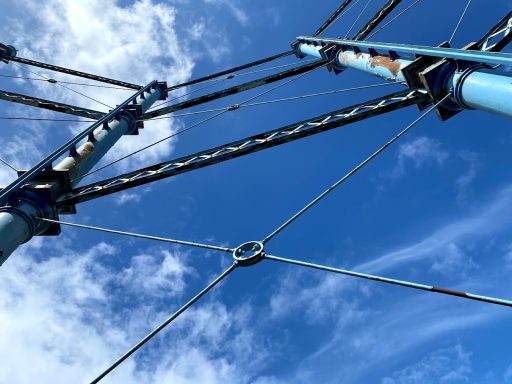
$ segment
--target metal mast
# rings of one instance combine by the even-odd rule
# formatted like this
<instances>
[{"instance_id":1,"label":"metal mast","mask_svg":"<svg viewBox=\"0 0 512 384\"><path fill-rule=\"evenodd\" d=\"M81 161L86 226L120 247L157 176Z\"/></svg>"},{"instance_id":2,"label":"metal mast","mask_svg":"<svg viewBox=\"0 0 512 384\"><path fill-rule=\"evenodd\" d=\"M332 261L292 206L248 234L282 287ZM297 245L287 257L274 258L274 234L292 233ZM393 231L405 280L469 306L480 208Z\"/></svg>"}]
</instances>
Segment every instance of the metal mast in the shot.
<instances>
[{"instance_id":1,"label":"metal mast","mask_svg":"<svg viewBox=\"0 0 512 384\"><path fill-rule=\"evenodd\" d=\"M168 88L165 83L154 81L144 87L52 65L16 57L16 50L11 46L0 44L0 59L41 67L139 90L108 114L23 95L0 91L1 99L94 119L95 123L26 172L0 192L0 265L20 245L36 235L57 235L60 231L60 224L232 253L233 263L230 267L97 377L92 383L97 383L238 267L248 267L265 260L275 261L425 291L510 307L512 301L441 288L435 286L377 276L270 255L265 248L272 239L418 124L434 110L441 120L446 120L465 110L476 109L512 118L512 108L510 104L512 75L501 67L512 65L512 55L500 52L512 39L512 12L506 15L477 42L471 43L462 49L453 49L448 42L437 47L365 41L385 18L400 4L401 0L390 0L351 38L324 38L319 36L349 8L352 0L345 0L312 36L300 36L292 44L292 50ZM75 204L236 158L413 105L424 111L421 115L261 240L247 242L232 248L168 239L64 222L59 220L59 214L76 213ZM405 89L365 102L342 108L219 146L203 150L188 156L172 159L115 177L78 187L78 182L92 172L97 163L122 135L137 134L142 122L289 78L288 82L323 67L336 74L353 69L403 85ZM233 78L238 70L252 67L293 54L302 59L307 56L318 59L278 73L157 109L148 110L156 100L166 100L167 91L229 75L225 79ZM238 110L250 101L279 87L275 87L245 101L215 110L219 113L183 130L202 124L221 114ZM53 163L67 153L67 157L53 168ZM82 140L87 141L77 148Z\"/></svg>"}]
</instances>

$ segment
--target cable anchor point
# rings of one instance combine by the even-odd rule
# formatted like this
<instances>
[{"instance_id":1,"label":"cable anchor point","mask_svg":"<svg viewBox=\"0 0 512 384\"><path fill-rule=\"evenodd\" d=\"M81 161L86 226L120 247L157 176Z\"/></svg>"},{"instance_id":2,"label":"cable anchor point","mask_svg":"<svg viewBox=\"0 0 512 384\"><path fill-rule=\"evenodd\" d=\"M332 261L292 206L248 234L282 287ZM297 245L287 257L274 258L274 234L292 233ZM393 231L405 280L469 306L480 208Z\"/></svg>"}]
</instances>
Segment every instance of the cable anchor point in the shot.
<instances>
[{"instance_id":1,"label":"cable anchor point","mask_svg":"<svg viewBox=\"0 0 512 384\"><path fill-rule=\"evenodd\" d=\"M259 241L251 241L244 243L238 247L233 251L233 258L237 264L244 267L251 266L257 263L263 259L265 254L264 249L263 243Z\"/></svg>"}]
</instances>

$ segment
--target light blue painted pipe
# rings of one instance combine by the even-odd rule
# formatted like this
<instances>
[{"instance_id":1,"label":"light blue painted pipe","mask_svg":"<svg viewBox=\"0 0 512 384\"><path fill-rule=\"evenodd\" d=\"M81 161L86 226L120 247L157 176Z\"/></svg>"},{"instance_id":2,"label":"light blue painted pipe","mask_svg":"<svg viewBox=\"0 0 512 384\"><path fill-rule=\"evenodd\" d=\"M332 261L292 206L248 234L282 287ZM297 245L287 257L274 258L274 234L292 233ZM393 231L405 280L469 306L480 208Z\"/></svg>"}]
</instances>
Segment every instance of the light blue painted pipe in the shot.
<instances>
[{"instance_id":1,"label":"light blue painted pipe","mask_svg":"<svg viewBox=\"0 0 512 384\"><path fill-rule=\"evenodd\" d=\"M36 219L36 217L43 217L52 212L47 212L52 209L40 199L35 193L23 189L17 196L15 200L8 206L0 207L0 264L1 266L14 250L20 245L28 241L35 235L42 232L46 228L46 224Z\"/></svg>"},{"instance_id":2,"label":"light blue painted pipe","mask_svg":"<svg viewBox=\"0 0 512 384\"><path fill-rule=\"evenodd\" d=\"M99 128L94 131L94 136L96 140L95 142L88 141L77 149L78 156L73 157L69 156L66 158L55 167L56 170L68 170L70 179L74 180L71 185L75 186L80 180L78 178L90 171L123 135L128 134L133 127L134 121L131 121L130 117L121 115L119 119L108 122L109 129ZM147 111L153 103L161 97L161 89L151 89L151 94L145 93L145 99L137 98L137 103L141 105L143 113Z\"/></svg>"},{"instance_id":3,"label":"light blue painted pipe","mask_svg":"<svg viewBox=\"0 0 512 384\"><path fill-rule=\"evenodd\" d=\"M52 208L36 194L22 189L11 203L0 208L0 265L2 265L16 248L33 237L45 231L47 224L37 219L39 217L51 217ZM68 170L71 180L79 177L90 171L93 167L120 138L134 128L135 120L125 112L121 112L118 120L112 120L108 125L108 129L98 128L94 131L95 142L88 141L78 148L75 157L68 156L53 169L59 170ZM161 97L163 91L159 88L144 93L144 98L138 97L136 103L141 105L143 113L148 110L153 103ZM73 181L73 185L77 184L80 180Z\"/></svg>"},{"instance_id":4,"label":"light blue painted pipe","mask_svg":"<svg viewBox=\"0 0 512 384\"><path fill-rule=\"evenodd\" d=\"M440 86L439 91L442 95L454 90L455 102L463 109L477 109L512 118L512 78L511 74L501 69L491 68L481 64L477 64L467 70L446 75L444 79L439 79ZM401 82L406 81L401 70L411 63L411 60L403 59L391 60L387 57L379 55L373 56L367 53L357 53L352 50L343 51L340 49L333 64L343 68L353 68L392 81ZM321 57L320 52L321 46L301 42L299 49L300 53L316 57ZM472 53L476 58L478 55Z\"/></svg>"},{"instance_id":5,"label":"light blue painted pipe","mask_svg":"<svg viewBox=\"0 0 512 384\"><path fill-rule=\"evenodd\" d=\"M455 91L457 101L461 107L465 108L483 110L492 113L508 117L512 117L512 79L509 73L499 69L479 68L453 74L448 83L452 85Z\"/></svg>"},{"instance_id":6,"label":"light blue painted pipe","mask_svg":"<svg viewBox=\"0 0 512 384\"><path fill-rule=\"evenodd\" d=\"M460 49L414 45L390 43L386 43L339 39L304 37L302 36L297 38L300 41L319 43L334 44L340 46L357 47L355 48L366 49L372 48L377 50L401 52L410 55L419 55L470 61L495 65L512 65L512 54L508 53L476 51Z\"/></svg>"},{"instance_id":7,"label":"light blue painted pipe","mask_svg":"<svg viewBox=\"0 0 512 384\"><path fill-rule=\"evenodd\" d=\"M411 63L411 60L401 59L391 60L388 56L382 55L373 56L368 53L357 53L351 50L343 51L340 50L336 56L335 65L341 68L350 68L360 70L393 82L404 82L405 79L401 70ZM302 43L298 48L302 54L321 58L320 52L321 47L316 45Z\"/></svg>"}]
</instances>

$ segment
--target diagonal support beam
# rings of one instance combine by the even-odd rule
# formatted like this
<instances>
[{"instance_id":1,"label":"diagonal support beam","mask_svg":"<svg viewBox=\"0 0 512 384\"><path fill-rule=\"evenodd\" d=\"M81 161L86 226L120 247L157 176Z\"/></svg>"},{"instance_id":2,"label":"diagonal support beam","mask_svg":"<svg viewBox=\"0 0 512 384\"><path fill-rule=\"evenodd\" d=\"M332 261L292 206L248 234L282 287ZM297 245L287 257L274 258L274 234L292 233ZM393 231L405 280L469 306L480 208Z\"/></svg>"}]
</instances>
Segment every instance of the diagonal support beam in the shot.
<instances>
[{"instance_id":1,"label":"diagonal support beam","mask_svg":"<svg viewBox=\"0 0 512 384\"><path fill-rule=\"evenodd\" d=\"M157 81L153 81L125 101L92 125L58 148L21 176L10 184L0 191L0 206L4 205L8 199L24 185L29 182L46 169L51 169L53 162L77 145L80 141L88 136L104 123L108 123L109 120L113 119L120 114L120 112L136 99L138 96L151 89L157 87Z\"/></svg>"},{"instance_id":2,"label":"diagonal support beam","mask_svg":"<svg viewBox=\"0 0 512 384\"><path fill-rule=\"evenodd\" d=\"M512 12L510 12L502 18L483 38L477 42L476 49L489 52L499 52L512 41Z\"/></svg>"},{"instance_id":3,"label":"diagonal support beam","mask_svg":"<svg viewBox=\"0 0 512 384\"><path fill-rule=\"evenodd\" d=\"M360 31L355 35L354 40L365 40L368 35L401 3L402 0L389 0L374 16L364 27L362 27Z\"/></svg>"},{"instance_id":4,"label":"diagonal support beam","mask_svg":"<svg viewBox=\"0 0 512 384\"><path fill-rule=\"evenodd\" d=\"M59 205L79 203L180 174L266 149L366 119L422 102L429 99L423 90L409 89L366 102L348 107L326 114L230 143L173 160L161 163L99 182L87 185L76 189L57 200Z\"/></svg>"},{"instance_id":5,"label":"diagonal support beam","mask_svg":"<svg viewBox=\"0 0 512 384\"><path fill-rule=\"evenodd\" d=\"M95 120L101 119L106 113L79 107L57 102L33 97L12 92L2 91L0 89L0 99L21 104L68 114L87 118Z\"/></svg>"},{"instance_id":6,"label":"diagonal support beam","mask_svg":"<svg viewBox=\"0 0 512 384\"><path fill-rule=\"evenodd\" d=\"M144 119L150 119L195 106L242 92L258 87L276 82L287 78L305 73L326 64L324 60L321 60L310 63L256 80L248 82L226 89L192 99L166 107L145 113L142 117Z\"/></svg>"},{"instance_id":7,"label":"diagonal support beam","mask_svg":"<svg viewBox=\"0 0 512 384\"><path fill-rule=\"evenodd\" d=\"M140 90L142 86L118 80L112 79L97 75L79 71L58 66L37 61L19 57L14 56L6 59L8 60L53 71L88 79L100 82L106 83L123 87L136 90Z\"/></svg>"},{"instance_id":8,"label":"diagonal support beam","mask_svg":"<svg viewBox=\"0 0 512 384\"><path fill-rule=\"evenodd\" d=\"M317 36L319 35L329 27L340 15L347 7L353 1L351 0L345 0L336 10L317 30L313 35L313 36Z\"/></svg>"},{"instance_id":9,"label":"diagonal support beam","mask_svg":"<svg viewBox=\"0 0 512 384\"><path fill-rule=\"evenodd\" d=\"M262 59L242 65L210 75L199 78L186 82L169 87L166 91L171 91L179 88L192 85L197 84L213 79L236 72L241 70L250 68L270 62L277 59L291 55L295 52L292 51L288 51L278 54Z\"/></svg>"}]
</instances>

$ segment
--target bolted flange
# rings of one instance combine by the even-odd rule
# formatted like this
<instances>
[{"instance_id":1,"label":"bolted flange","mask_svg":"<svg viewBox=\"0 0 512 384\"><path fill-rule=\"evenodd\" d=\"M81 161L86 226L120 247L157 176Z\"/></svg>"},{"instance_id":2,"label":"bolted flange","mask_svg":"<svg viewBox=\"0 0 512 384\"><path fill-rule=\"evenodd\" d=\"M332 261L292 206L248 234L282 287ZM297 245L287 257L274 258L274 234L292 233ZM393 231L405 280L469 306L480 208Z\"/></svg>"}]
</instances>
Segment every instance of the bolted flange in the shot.
<instances>
[{"instance_id":1,"label":"bolted flange","mask_svg":"<svg viewBox=\"0 0 512 384\"><path fill-rule=\"evenodd\" d=\"M264 256L264 247L262 243L258 241L250 241L243 244L236 248L233 253L233 257L237 263L241 266L250 266L255 264L262 260Z\"/></svg>"}]
</instances>

